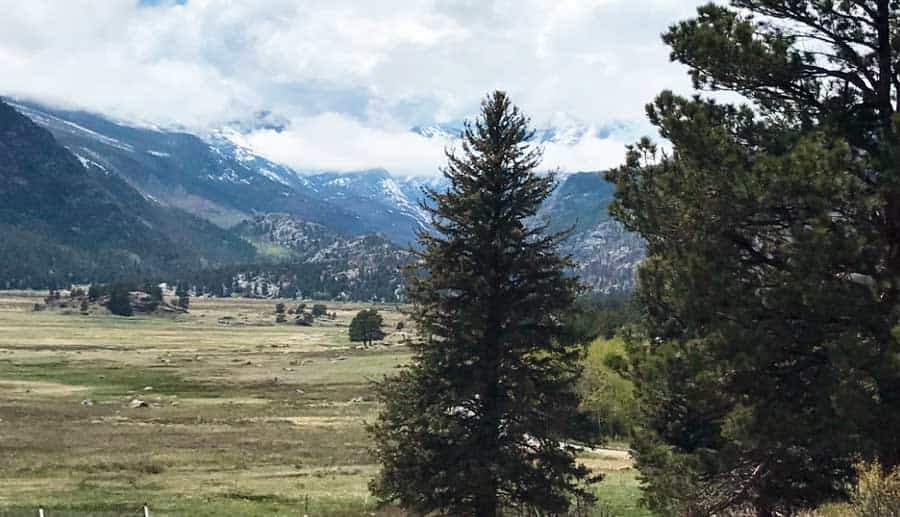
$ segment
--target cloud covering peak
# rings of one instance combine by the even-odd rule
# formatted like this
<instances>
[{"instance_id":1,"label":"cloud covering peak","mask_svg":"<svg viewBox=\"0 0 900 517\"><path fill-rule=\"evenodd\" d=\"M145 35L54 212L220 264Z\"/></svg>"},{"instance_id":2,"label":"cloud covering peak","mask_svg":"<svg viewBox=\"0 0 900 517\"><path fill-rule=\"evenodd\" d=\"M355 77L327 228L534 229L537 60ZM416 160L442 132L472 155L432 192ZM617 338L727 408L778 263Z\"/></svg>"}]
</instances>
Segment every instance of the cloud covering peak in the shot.
<instances>
[{"instance_id":1,"label":"cloud covering peak","mask_svg":"<svg viewBox=\"0 0 900 517\"><path fill-rule=\"evenodd\" d=\"M265 2L233 2L222 0L66 0L0 0L0 67L0 94L26 98L60 107L82 109L154 125L209 131L236 121L251 121L264 111L284 122L280 131L260 127L245 137L258 152L302 169L350 170L381 166L403 173L435 171L443 159L441 142L409 132L411 126L462 119L474 115L483 96L492 89L504 89L540 127L561 114L572 114L592 125L621 120L643 128L643 107L661 88L689 91L690 84L682 68L670 63L659 35L672 22L691 15L698 0L587 0L329 1L269 0ZM606 138L592 137L558 150L548 143L545 166L595 169L619 163L625 141L614 134Z\"/></svg>"}]
</instances>

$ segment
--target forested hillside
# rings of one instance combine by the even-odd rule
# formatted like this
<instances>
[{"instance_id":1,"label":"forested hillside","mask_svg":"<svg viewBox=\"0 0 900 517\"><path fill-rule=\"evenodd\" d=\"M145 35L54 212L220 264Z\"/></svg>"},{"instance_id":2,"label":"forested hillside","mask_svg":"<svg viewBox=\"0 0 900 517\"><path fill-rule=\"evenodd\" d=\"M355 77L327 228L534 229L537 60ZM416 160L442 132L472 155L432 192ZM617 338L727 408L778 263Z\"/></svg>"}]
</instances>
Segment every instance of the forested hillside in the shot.
<instances>
[{"instance_id":1,"label":"forested hillside","mask_svg":"<svg viewBox=\"0 0 900 517\"><path fill-rule=\"evenodd\" d=\"M102 280L188 268L197 268L250 260L256 255L253 247L236 236L209 223L174 208L162 206L136 192L120 177L84 167L76 157L60 145L51 134L5 103L0 102L0 224L6 237L0 241L0 284L4 287L35 287L89 280Z\"/></svg>"}]
</instances>

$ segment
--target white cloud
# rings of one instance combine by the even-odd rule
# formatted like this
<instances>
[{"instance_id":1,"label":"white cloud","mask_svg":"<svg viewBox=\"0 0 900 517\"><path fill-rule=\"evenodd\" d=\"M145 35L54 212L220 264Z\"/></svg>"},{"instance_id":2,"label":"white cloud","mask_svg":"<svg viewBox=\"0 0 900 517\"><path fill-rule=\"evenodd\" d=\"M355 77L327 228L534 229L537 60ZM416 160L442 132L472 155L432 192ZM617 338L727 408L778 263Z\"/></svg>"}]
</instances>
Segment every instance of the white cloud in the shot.
<instances>
[{"instance_id":1,"label":"white cloud","mask_svg":"<svg viewBox=\"0 0 900 517\"><path fill-rule=\"evenodd\" d=\"M362 126L357 120L344 115L329 113L292 122L290 130L279 132L271 130L256 131L247 137L245 142L251 148L275 161L287 164L301 171L353 171L381 167L402 175L416 175L437 173L437 165L443 161L444 142L427 138L407 131L393 131Z\"/></svg>"},{"instance_id":2,"label":"white cloud","mask_svg":"<svg viewBox=\"0 0 900 517\"><path fill-rule=\"evenodd\" d=\"M0 0L0 94L25 97L66 107L92 110L125 119L204 130L268 109L292 121L291 130L279 135L264 131L250 138L264 153L295 165L337 169L383 166L398 170L435 169L443 159L434 142L405 133L409 125L456 119L474 114L483 95L494 88L504 89L539 124L561 111L590 122L643 120L643 105L663 88L690 91L685 70L668 62L668 52L658 37L675 20L689 16L702 0L386 0L375 2L343 0L268 0L264 2L235 2L223 0L188 0L184 6L167 1L156 7L139 7L137 0ZM613 140L585 142L568 150L547 149L547 161L574 165L603 164L621 159L622 145Z\"/></svg>"}]
</instances>

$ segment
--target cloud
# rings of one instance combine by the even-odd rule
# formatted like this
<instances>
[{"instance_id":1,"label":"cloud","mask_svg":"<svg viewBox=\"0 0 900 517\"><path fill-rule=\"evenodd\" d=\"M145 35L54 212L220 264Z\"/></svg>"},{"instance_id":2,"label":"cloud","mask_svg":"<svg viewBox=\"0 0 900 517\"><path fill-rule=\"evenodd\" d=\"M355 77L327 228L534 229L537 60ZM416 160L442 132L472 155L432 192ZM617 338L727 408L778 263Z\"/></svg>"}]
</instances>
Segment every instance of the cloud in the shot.
<instances>
[{"instance_id":1,"label":"cloud","mask_svg":"<svg viewBox=\"0 0 900 517\"><path fill-rule=\"evenodd\" d=\"M458 149L458 142L440 138L428 138L401 128L390 129L366 126L352 117L332 112L302 119L290 121L286 129L262 129L243 136L238 143L274 161L288 165L301 172L337 171L349 172L375 168L384 168L396 174L406 176L435 175L446 162L445 151ZM638 138L640 131L626 126L598 137L596 132L589 132L574 142L547 142L539 145L544 149L540 170L583 171L604 170L621 164L624 158L625 146Z\"/></svg>"},{"instance_id":2,"label":"cloud","mask_svg":"<svg viewBox=\"0 0 900 517\"><path fill-rule=\"evenodd\" d=\"M484 93L502 88L540 125L560 111L593 123L619 120L641 124L644 104L665 87L688 93L690 85L683 68L668 62L668 52L658 37L673 21L689 16L703 0L385 0L377 2L342 0L268 0L264 3L217 0L66 0L0 0L0 68L0 95L18 96L65 107L95 111L123 119L203 131L237 120L251 120L259 111L270 111L293 122L283 135L264 131L249 137L268 156L290 158L290 164L348 166L435 169L442 159L433 142L406 133L407 127L473 116ZM585 142L568 151L547 149L548 161L571 164L605 163L622 154L618 141Z\"/></svg>"},{"instance_id":3,"label":"cloud","mask_svg":"<svg viewBox=\"0 0 900 517\"><path fill-rule=\"evenodd\" d=\"M290 165L300 171L355 171L373 168L384 168L401 175L437 174L437 164L442 163L445 141L429 139L412 132L366 127L352 117L334 113L328 113L293 122L290 129L284 131L262 130L251 133L242 143L273 160Z\"/></svg>"}]
</instances>

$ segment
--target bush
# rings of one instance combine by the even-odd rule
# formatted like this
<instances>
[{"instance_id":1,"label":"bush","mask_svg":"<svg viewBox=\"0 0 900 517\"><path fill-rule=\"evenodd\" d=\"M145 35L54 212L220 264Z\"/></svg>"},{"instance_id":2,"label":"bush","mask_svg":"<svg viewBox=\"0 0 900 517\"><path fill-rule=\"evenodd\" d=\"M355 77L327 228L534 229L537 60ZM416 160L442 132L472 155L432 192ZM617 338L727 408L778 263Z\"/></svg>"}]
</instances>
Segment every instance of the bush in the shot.
<instances>
[{"instance_id":1,"label":"bush","mask_svg":"<svg viewBox=\"0 0 900 517\"><path fill-rule=\"evenodd\" d=\"M855 511L854 515L861 517L875 517L900 516L900 467L889 473L885 472L881 465L876 462L870 463L860 462L857 466L858 484L852 499L852 504Z\"/></svg>"},{"instance_id":2,"label":"bush","mask_svg":"<svg viewBox=\"0 0 900 517\"><path fill-rule=\"evenodd\" d=\"M300 313L299 311L295 321L296 324L302 326L312 326L314 319L311 313L301 311Z\"/></svg>"},{"instance_id":3,"label":"bush","mask_svg":"<svg viewBox=\"0 0 900 517\"><path fill-rule=\"evenodd\" d=\"M312 313L314 317L324 317L327 313L327 307L323 304L315 304L312 308Z\"/></svg>"}]
</instances>

